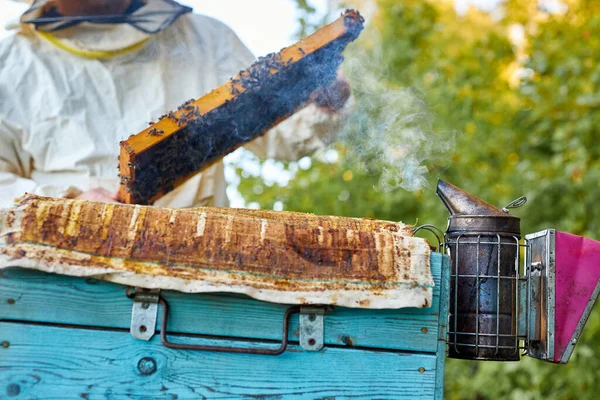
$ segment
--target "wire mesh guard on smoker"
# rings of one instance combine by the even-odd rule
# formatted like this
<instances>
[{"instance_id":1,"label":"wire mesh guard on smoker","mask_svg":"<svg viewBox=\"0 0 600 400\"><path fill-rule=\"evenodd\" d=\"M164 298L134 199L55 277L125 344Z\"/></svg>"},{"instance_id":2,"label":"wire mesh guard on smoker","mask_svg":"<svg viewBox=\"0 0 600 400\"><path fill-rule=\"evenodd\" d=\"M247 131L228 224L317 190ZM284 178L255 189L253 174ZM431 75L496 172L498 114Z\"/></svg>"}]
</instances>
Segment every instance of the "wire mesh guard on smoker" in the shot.
<instances>
[{"instance_id":1,"label":"wire mesh guard on smoker","mask_svg":"<svg viewBox=\"0 0 600 400\"><path fill-rule=\"evenodd\" d=\"M445 238L445 245L452 255L452 264L450 274L450 316L448 330L449 356L455 358L495 360L519 360L518 314L520 250L520 218L509 215L506 209L501 210L475 197L448 183L441 181L436 191L451 214ZM510 204L515 207L524 204L525 199L518 204Z\"/></svg>"},{"instance_id":2,"label":"wire mesh guard on smoker","mask_svg":"<svg viewBox=\"0 0 600 400\"><path fill-rule=\"evenodd\" d=\"M600 250L600 242L550 229L527 235L521 243L520 219L508 214L509 209L519 207L527 201L522 197L500 209L440 179L436 191L450 213L448 227L441 247L451 255L448 337L448 356L452 358L505 361L518 361L521 354L556 363L567 363L594 304L600 293L600 265L597 261ZM435 230L430 224L416 229Z\"/></svg>"}]
</instances>

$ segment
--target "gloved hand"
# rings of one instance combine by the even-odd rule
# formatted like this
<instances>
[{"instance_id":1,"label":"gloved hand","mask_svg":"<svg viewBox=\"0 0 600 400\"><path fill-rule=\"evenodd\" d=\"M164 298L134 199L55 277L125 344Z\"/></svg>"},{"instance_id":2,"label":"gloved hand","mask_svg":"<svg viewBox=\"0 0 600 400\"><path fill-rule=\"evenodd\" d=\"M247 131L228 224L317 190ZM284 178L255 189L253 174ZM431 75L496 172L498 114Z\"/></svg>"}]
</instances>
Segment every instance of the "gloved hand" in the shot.
<instances>
[{"instance_id":1,"label":"gloved hand","mask_svg":"<svg viewBox=\"0 0 600 400\"><path fill-rule=\"evenodd\" d=\"M326 87L318 89L313 93L311 100L322 109L329 112L334 112L342 108L350 96L351 94L349 82L342 72L338 69L336 80L330 85Z\"/></svg>"},{"instance_id":2,"label":"gloved hand","mask_svg":"<svg viewBox=\"0 0 600 400\"><path fill-rule=\"evenodd\" d=\"M103 188L95 188L82 193L75 198L77 199L86 200L100 202L115 203L119 202L116 199L116 194L111 193L107 190Z\"/></svg>"}]
</instances>

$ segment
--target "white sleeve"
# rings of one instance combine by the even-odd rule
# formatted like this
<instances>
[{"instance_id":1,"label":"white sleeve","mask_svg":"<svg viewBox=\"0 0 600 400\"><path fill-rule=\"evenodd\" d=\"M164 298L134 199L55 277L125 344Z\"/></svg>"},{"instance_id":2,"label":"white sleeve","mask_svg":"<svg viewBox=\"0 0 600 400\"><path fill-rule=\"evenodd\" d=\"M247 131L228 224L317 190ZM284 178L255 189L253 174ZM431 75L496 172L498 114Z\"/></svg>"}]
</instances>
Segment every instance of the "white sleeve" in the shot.
<instances>
[{"instance_id":1,"label":"white sleeve","mask_svg":"<svg viewBox=\"0 0 600 400\"><path fill-rule=\"evenodd\" d=\"M262 136L248 143L244 147L262 158L272 158L284 161L294 161L311 154L334 141L344 124L352 107L353 102L351 97L346 103L343 108L335 112L326 111L313 104L308 105L272 128ZM255 61L255 57L230 28L223 26L226 31L223 35L223 44L217 48L217 64L221 81L225 82L242 70L246 69Z\"/></svg>"},{"instance_id":2,"label":"white sleeve","mask_svg":"<svg viewBox=\"0 0 600 400\"><path fill-rule=\"evenodd\" d=\"M261 158L272 158L283 161L294 161L309 155L333 142L343 127L352 108L353 101L350 97L342 109L332 112L326 111L314 104L308 105L272 128L263 136L256 139L244 146Z\"/></svg>"},{"instance_id":3,"label":"white sleeve","mask_svg":"<svg viewBox=\"0 0 600 400\"><path fill-rule=\"evenodd\" d=\"M22 128L14 124L12 124L0 117L0 208L10 207L13 203L14 199L21 196L25 193L30 193L44 196L59 197L73 197L82 192L77 189L66 185L64 187L49 185L40 185L33 180L28 178L31 174L34 163L32 157L23 150L19 139L23 137L24 132Z\"/></svg>"}]
</instances>

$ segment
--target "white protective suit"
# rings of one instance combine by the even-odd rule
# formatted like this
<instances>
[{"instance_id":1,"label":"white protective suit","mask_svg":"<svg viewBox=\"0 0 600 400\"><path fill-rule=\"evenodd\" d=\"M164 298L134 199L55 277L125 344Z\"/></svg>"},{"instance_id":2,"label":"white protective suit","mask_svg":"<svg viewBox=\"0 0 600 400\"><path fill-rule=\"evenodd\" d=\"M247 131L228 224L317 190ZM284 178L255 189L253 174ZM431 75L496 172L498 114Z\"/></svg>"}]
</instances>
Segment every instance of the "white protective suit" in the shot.
<instances>
[{"instance_id":1,"label":"white protective suit","mask_svg":"<svg viewBox=\"0 0 600 400\"><path fill-rule=\"evenodd\" d=\"M118 190L117 161L120 141L147 127L147 123L191 98L197 98L222 84L254 61L254 56L225 24L208 17L186 13L168 28L152 37L140 49L110 58L89 58L66 51L25 25L20 32L0 41L0 207L10 206L15 198L26 192L49 196L72 197L82 192L100 186L114 193ZM320 110L314 105L310 105L245 147L261 157L294 160L310 154L323 146L339 128L340 123L349 106L334 114ZM56 32L53 37L73 48L92 51L120 49L139 42L145 38L141 32L126 24L106 25L84 23ZM223 163L217 163L157 201L155 205L175 207L192 207L204 205L228 206Z\"/></svg>"}]
</instances>

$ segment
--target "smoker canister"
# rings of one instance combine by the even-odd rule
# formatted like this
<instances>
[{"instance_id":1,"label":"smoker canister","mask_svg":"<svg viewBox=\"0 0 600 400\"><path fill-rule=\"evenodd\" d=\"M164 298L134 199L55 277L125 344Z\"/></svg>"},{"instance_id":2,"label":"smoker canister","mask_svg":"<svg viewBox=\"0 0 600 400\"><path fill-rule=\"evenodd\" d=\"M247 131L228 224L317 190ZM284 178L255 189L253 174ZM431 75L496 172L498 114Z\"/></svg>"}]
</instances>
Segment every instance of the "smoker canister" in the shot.
<instances>
[{"instance_id":1,"label":"smoker canister","mask_svg":"<svg viewBox=\"0 0 600 400\"><path fill-rule=\"evenodd\" d=\"M500 209L440 179L437 188L437 193L450 213L444 245L449 249L452 261L451 270L448 337L448 357L467 359L513 361L519 360L519 345L517 333L517 287L519 260L520 218L509 215L507 209Z\"/></svg>"}]
</instances>

